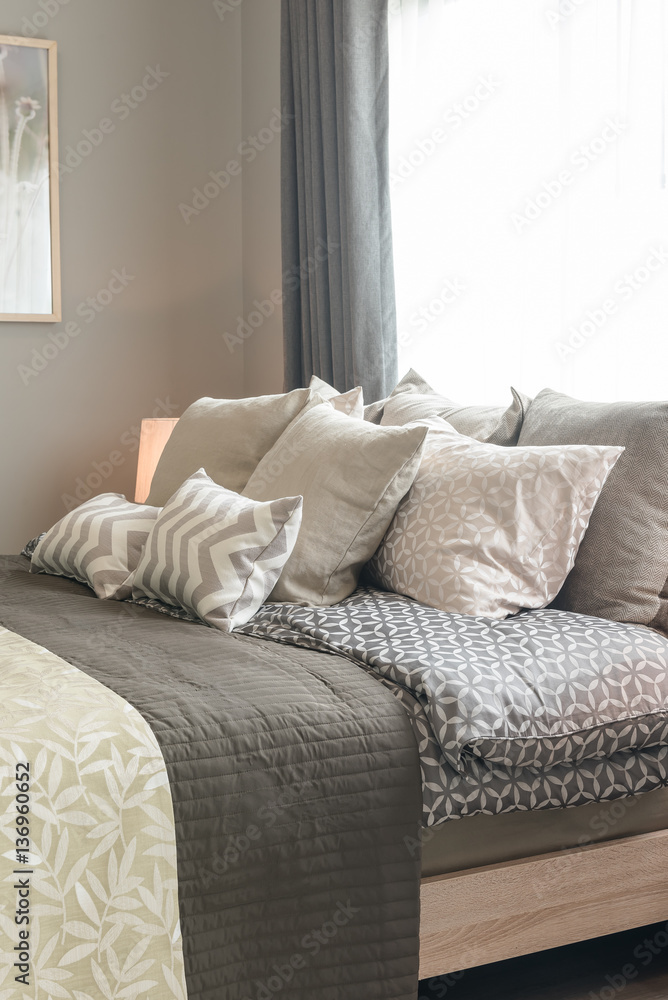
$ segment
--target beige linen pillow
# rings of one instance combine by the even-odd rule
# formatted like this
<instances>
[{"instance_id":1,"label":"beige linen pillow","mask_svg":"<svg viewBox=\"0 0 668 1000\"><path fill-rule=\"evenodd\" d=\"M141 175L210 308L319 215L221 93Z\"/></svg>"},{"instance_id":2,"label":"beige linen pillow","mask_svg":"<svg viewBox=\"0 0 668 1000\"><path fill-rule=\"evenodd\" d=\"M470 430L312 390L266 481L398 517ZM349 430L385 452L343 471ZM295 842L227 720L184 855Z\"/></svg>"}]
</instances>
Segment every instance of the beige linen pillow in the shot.
<instances>
[{"instance_id":1,"label":"beige linen pillow","mask_svg":"<svg viewBox=\"0 0 668 1000\"><path fill-rule=\"evenodd\" d=\"M243 489L256 466L311 397L309 389L299 389L289 393L240 399L216 399L204 397L193 403L178 421L163 451L153 478L147 504L163 506L188 477L202 467L216 483L238 493Z\"/></svg>"},{"instance_id":2,"label":"beige linen pillow","mask_svg":"<svg viewBox=\"0 0 668 1000\"><path fill-rule=\"evenodd\" d=\"M292 423L253 473L242 494L259 501L266 501L280 496L301 494L304 498L302 527L296 546L271 596L272 600L320 606L331 605L347 597L356 587L360 571L378 546L400 502L410 487L418 468L427 427L381 428L361 420L353 420L328 405L315 405L303 411Z\"/></svg>"},{"instance_id":3,"label":"beige linen pillow","mask_svg":"<svg viewBox=\"0 0 668 1000\"><path fill-rule=\"evenodd\" d=\"M272 589L293 549L300 528L302 497L279 498L266 503L257 503L217 485L202 468L183 484L160 512L150 532L134 577L132 598L150 597L188 611L225 633L248 621L257 611Z\"/></svg>"},{"instance_id":4,"label":"beige linen pillow","mask_svg":"<svg viewBox=\"0 0 668 1000\"><path fill-rule=\"evenodd\" d=\"M30 573L42 572L73 578L91 587L100 599L124 600L131 594L132 577L148 535L159 513L159 508L129 502L121 494L103 494L84 503L66 515L41 537L31 557Z\"/></svg>"},{"instance_id":5,"label":"beige linen pillow","mask_svg":"<svg viewBox=\"0 0 668 1000\"><path fill-rule=\"evenodd\" d=\"M373 423L380 424L383 414L385 405L391 397L398 393L405 392L433 392L433 390L414 369L410 369L396 385L389 396L366 405L364 409L364 419Z\"/></svg>"},{"instance_id":6,"label":"beige linen pillow","mask_svg":"<svg viewBox=\"0 0 668 1000\"><path fill-rule=\"evenodd\" d=\"M415 599L443 611L501 619L524 608L543 608L555 597L571 569L594 506L607 477L624 448L581 445L507 448L478 442L462 435L440 418L424 422L430 429L416 481L398 511L369 567L372 580L384 588Z\"/></svg>"},{"instance_id":7,"label":"beige linen pillow","mask_svg":"<svg viewBox=\"0 0 668 1000\"><path fill-rule=\"evenodd\" d=\"M447 421L460 433L482 442L509 447L517 444L522 424L530 399L511 387L513 401L507 408L490 406L463 406L433 392L427 393L405 392L391 396L385 404L381 425L402 425L414 421L439 417Z\"/></svg>"},{"instance_id":8,"label":"beige linen pillow","mask_svg":"<svg viewBox=\"0 0 668 1000\"><path fill-rule=\"evenodd\" d=\"M398 384L389 397L365 407L365 419L384 425L403 425L412 421L440 417L446 420L461 433L484 442L506 446L513 446L517 444L523 421L531 401L529 397L511 387L513 400L507 408L499 406L462 405L437 393L418 373L411 369Z\"/></svg>"},{"instance_id":9,"label":"beige linen pillow","mask_svg":"<svg viewBox=\"0 0 668 1000\"><path fill-rule=\"evenodd\" d=\"M357 387L344 393L340 393L332 386L313 374L309 384L309 389L317 393L321 397L332 404L336 410L358 419L363 419L364 415L363 387Z\"/></svg>"}]
</instances>

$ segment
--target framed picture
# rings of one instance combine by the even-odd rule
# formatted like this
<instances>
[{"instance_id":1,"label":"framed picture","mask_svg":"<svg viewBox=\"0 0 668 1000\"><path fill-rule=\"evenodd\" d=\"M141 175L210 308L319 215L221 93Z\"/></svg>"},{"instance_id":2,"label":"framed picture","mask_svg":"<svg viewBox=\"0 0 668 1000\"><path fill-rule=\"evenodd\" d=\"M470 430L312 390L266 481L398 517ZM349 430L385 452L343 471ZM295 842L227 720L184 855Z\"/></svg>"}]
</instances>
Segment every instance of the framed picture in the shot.
<instances>
[{"instance_id":1,"label":"framed picture","mask_svg":"<svg viewBox=\"0 0 668 1000\"><path fill-rule=\"evenodd\" d=\"M58 177L57 116L57 47L55 42L0 35L0 321L57 322L61 320Z\"/></svg>"}]
</instances>

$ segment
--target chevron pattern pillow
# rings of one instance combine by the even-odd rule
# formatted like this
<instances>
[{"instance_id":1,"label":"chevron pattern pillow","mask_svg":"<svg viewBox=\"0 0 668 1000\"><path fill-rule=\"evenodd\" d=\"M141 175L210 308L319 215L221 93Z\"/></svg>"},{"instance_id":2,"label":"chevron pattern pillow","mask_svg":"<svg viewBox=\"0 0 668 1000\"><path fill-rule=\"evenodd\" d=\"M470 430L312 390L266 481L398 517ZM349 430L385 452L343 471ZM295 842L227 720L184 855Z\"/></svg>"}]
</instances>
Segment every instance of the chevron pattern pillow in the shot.
<instances>
[{"instance_id":1,"label":"chevron pattern pillow","mask_svg":"<svg viewBox=\"0 0 668 1000\"><path fill-rule=\"evenodd\" d=\"M132 576L151 528L159 513L159 508L131 503L121 494L103 494L84 503L66 515L40 538L32 554L30 571L35 574L41 572L73 578L91 587L99 598L121 600L131 596Z\"/></svg>"},{"instance_id":2,"label":"chevron pattern pillow","mask_svg":"<svg viewBox=\"0 0 668 1000\"><path fill-rule=\"evenodd\" d=\"M208 624L226 632L250 620L271 592L295 545L301 524L302 496L257 502L217 485L201 468L179 488L161 511L150 532L134 578L132 598L150 597L189 611Z\"/></svg>"}]
</instances>

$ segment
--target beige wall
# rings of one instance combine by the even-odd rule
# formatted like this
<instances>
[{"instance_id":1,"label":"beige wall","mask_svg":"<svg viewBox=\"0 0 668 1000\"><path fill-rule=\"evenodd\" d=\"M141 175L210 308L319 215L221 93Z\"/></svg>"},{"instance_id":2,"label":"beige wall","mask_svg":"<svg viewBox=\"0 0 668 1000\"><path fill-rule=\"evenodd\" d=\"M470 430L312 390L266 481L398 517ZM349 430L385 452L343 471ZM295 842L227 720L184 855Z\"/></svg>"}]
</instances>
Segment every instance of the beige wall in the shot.
<instances>
[{"instance_id":1,"label":"beige wall","mask_svg":"<svg viewBox=\"0 0 668 1000\"><path fill-rule=\"evenodd\" d=\"M282 313L279 299L281 290L280 207L280 133L245 168L243 179L243 286L245 333L245 394L250 395L283 391ZM242 85L243 133L268 139L270 134L264 130L276 122L275 109L280 109L280 0L245 0L241 7L243 40Z\"/></svg>"},{"instance_id":2,"label":"beige wall","mask_svg":"<svg viewBox=\"0 0 668 1000\"><path fill-rule=\"evenodd\" d=\"M109 490L132 493L136 463L136 429L141 418L161 408L179 413L196 397L280 390L282 378L280 308L240 347L228 343L243 318L280 286L279 138L267 143L251 163L240 143L269 126L278 100L279 0L222 0L154 0L43 0L48 10L58 12L42 27L38 0L3 0L0 31L24 35L36 13L40 36L59 43L61 160L104 117L111 117L116 128L61 180L63 324L0 324L0 551L16 551L28 537L50 525L65 512L64 494L74 495L77 481L96 475L105 477L94 493ZM87 324L77 311L80 304L106 286L115 268L134 277L112 303ZM20 374L19 366L39 365L36 355L69 320L78 318L83 331L36 375ZM123 120L111 110L113 102L141 82L149 66L170 74ZM192 193L234 161L244 167L206 207ZM178 207L197 204L197 214Z\"/></svg>"}]
</instances>

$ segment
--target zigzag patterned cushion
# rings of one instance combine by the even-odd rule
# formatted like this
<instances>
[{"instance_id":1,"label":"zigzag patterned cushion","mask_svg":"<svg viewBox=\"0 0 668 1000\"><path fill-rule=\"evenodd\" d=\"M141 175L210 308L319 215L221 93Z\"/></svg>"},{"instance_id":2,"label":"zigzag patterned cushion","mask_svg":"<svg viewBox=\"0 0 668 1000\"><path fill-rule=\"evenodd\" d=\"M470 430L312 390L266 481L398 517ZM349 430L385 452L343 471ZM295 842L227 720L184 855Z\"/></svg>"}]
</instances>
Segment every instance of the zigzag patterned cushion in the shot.
<instances>
[{"instance_id":1,"label":"zigzag patterned cushion","mask_svg":"<svg viewBox=\"0 0 668 1000\"><path fill-rule=\"evenodd\" d=\"M41 572L73 578L91 587L99 598L121 600L131 596L132 576L151 528L159 513L159 508L131 503L121 494L103 494L84 503L64 517L39 539L32 553L30 572L35 573Z\"/></svg>"},{"instance_id":2,"label":"zigzag patterned cushion","mask_svg":"<svg viewBox=\"0 0 668 1000\"><path fill-rule=\"evenodd\" d=\"M301 524L302 496L257 503L215 484L202 468L180 487L161 511L150 532L134 578L132 598L150 597L190 612L208 624L227 632L249 620L256 612L272 590L295 545Z\"/></svg>"}]
</instances>

